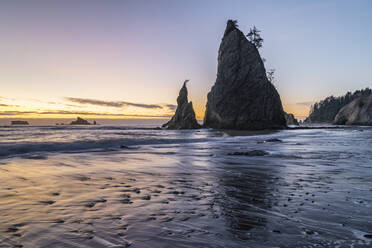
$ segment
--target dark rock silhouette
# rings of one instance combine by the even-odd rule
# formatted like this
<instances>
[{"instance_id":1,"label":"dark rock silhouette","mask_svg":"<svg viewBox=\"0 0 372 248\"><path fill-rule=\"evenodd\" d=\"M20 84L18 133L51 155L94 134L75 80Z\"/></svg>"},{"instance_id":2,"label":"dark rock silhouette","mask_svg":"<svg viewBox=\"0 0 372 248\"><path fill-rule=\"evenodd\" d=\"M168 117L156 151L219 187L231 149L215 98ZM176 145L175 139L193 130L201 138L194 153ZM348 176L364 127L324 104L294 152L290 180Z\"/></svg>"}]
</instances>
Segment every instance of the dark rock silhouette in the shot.
<instances>
[{"instance_id":1,"label":"dark rock silhouette","mask_svg":"<svg viewBox=\"0 0 372 248\"><path fill-rule=\"evenodd\" d=\"M342 125L365 125L372 126L372 94L368 95L370 96L363 96L356 99L342 108L341 109L336 116L333 123L335 124Z\"/></svg>"},{"instance_id":2,"label":"dark rock silhouette","mask_svg":"<svg viewBox=\"0 0 372 248\"><path fill-rule=\"evenodd\" d=\"M73 121L69 124L72 125L93 125L90 123L86 120L82 118L79 117L78 116L76 121Z\"/></svg>"},{"instance_id":3,"label":"dark rock silhouette","mask_svg":"<svg viewBox=\"0 0 372 248\"><path fill-rule=\"evenodd\" d=\"M287 126L288 125L294 125L298 126L299 124L298 120L295 118L293 114L284 112L286 121Z\"/></svg>"},{"instance_id":4,"label":"dark rock silhouette","mask_svg":"<svg viewBox=\"0 0 372 248\"><path fill-rule=\"evenodd\" d=\"M365 96L372 94L372 90L370 88L366 88L361 90L357 90L353 92L348 92L344 95L338 97L330 96L312 105L309 116L303 122L308 124L312 123L330 123L334 122L336 116L339 111L345 106L350 103L354 100L360 97Z\"/></svg>"},{"instance_id":5,"label":"dark rock silhouette","mask_svg":"<svg viewBox=\"0 0 372 248\"><path fill-rule=\"evenodd\" d=\"M183 85L183 86L180 91L177 100L177 108L175 113L171 120L163 125L162 127L164 128L171 129L196 129L201 127L197 122L195 116L195 111L194 113L192 102L188 102L188 92L186 87L186 83L190 80L186 80Z\"/></svg>"},{"instance_id":6,"label":"dark rock silhouette","mask_svg":"<svg viewBox=\"0 0 372 248\"><path fill-rule=\"evenodd\" d=\"M19 120L15 121L11 121L11 125L29 125L28 121L22 121Z\"/></svg>"},{"instance_id":7,"label":"dark rock silhouette","mask_svg":"<svg viewBox=\"0 0 372 248\"><path fill-rule=\"evenodd\" d=\"M254 44L248 41L245 36L236 26L232 20L229 20L219 49L217 78L215 83L208 95L204 124L207 127L226 129L241 129L245 130L276 129L286 127L286 122L279 94L275 88L267 78L265 67L258 51Z\"/></svg>"}]
</instances>

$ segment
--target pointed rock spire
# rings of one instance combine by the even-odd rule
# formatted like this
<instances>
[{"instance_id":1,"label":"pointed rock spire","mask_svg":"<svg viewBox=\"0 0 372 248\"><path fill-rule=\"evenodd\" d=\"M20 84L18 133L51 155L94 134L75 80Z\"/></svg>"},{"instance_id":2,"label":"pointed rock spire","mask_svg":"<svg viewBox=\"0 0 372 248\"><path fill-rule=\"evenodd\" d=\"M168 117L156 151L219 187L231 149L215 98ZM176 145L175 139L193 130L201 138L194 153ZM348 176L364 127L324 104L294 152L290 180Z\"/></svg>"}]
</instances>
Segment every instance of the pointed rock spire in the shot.
<instances>
[{"instance_id":1,"label":"pointed rock spire","mask_svg":"<svg viewBox=\"0 0 372 248\"><path fill-rule=\"evenodd\" d=\"M175 113L171 120L163 125L162 127L164 128L171 129L196 129L201 127L197 122L195 116L195 111L194 113L192 102L188 102L188 93L187 89L186 84L189 80L185 80L177 98L177 103L178 105Z\"/></svg>"},{"instance_id":2,"label":"pointed rock spire","mask_svg":"<svg viewBox=\"0 0 372 248\"><path fill-rule=\"evenodd\" d=\"M276 89L267 78L265 68L259 53L254 44L247 40L245 36L237 27L236 21L229 20L220 45L218 56L218 68L216 82L208 94L204 125L208 127L226 129L243 129L248 130L284 128L286 123L280 97Z\"/></svg>"},{"instance_id":3,"label":"pointed rock spire","mask_svg":"<svg viewBox=\"0 0 372 248\"><path fill-rule=\"evenodd\" d=\"M189 80L185 80L181 89L179 93L179 95L177 99L177 102L178 106L182 106L183 104L188 103L188 93L187 89L186 84Z\"/></svg>"}]
</instances>

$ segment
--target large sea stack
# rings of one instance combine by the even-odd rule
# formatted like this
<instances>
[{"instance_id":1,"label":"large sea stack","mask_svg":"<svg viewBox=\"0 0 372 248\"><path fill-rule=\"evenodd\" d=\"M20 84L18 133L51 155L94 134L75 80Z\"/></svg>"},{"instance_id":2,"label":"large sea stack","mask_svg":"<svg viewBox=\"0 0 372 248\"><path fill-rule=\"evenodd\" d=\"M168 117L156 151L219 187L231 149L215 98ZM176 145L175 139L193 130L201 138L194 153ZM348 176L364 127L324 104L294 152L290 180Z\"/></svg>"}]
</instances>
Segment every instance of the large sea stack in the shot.
<instances>
[{"instance_id":1,"label":"large sea stack","mask_svg":"<svg viewBox=\"0 0 372 248\"><path fill-rule=\"evenodd\" d=\"M341 109L336 116L334 120L334 124L343 125L365 125L372 126L372 94L368 95L370 96L363 96L356 99L351 102L342 108Z\"/></svg>"},{"instance_id":2,"label":"large sea stack","mask_svg":"<svg viewBox=\"0 0 372 248\"><path fill-rule=\"evenodd\" d=\"M286 122L280 97L277 91L270 81L267 79L265 67L258 51L254 44L247 40L244 34L238 29L234 21L229 20L219 49L217 78L215 83L208 95L204 124L207 127L226 129L259 130L260 129L277 129L286 127Z\"/></svg>"},{"instance_id":3,"label":"large sea stack","mask_svg":"<svg viewBox=\"0 0 372 248\"><path fill-rule=\"evenodd\" d=\"M197 122L193 108L192 101L188 102L188 93L186 85L186 83L190 80L186 80L183 85L179 93L179 95L177 99L177 108L175 113L171 120L163 125L162 127L164 128L171 129L196 129L201 127Z\"/></svg>"}]
</instances>

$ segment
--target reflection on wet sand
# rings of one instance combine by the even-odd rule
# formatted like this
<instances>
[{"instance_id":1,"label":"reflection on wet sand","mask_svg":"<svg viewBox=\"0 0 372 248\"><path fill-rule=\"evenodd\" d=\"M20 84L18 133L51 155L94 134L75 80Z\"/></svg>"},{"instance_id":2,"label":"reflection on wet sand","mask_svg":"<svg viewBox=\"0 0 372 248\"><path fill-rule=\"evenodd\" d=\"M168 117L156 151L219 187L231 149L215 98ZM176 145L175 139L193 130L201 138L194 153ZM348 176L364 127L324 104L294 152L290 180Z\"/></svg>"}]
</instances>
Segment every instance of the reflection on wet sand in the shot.
<instances>
[{"instance_id":1,"label":"reflection on wet sand","mask_svg":"<svg viewBox=\"0 0 372 248\"><path fill-rule=\"evenodd\" d=\"M371 244L368 231L372 228L370 218L371 184L368 165L369 157L359 146L354 149L338 143L337 139L326 139L333 147L324 153L324 141L321 134L309 135L310 130L302 136L300 130L298 134L279 137L283 142L261 142L265 138L253 135L250 139L182 144L166 144L141 147L137 149L63 154L49 154L41 159L23 157L3 160L0 169L0 247L200 247L313 247L327 247L344 246L367 247ZM269 151L267 156L234 156L229 154L254 149ZM350 160L359 162L350 168Z\"/></svg>"}]
</instances>

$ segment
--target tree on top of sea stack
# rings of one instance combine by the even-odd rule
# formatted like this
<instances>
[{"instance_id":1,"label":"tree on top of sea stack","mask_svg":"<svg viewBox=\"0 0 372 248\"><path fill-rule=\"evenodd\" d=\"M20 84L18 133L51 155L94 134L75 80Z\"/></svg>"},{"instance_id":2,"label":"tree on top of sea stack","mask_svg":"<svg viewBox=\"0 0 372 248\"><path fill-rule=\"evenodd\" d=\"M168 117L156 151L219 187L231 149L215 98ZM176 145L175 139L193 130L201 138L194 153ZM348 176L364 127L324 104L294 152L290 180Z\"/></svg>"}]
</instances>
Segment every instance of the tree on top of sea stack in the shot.
<instances>
[{"instance_id":1,"label":"tree on top of sea stack","mask_svg":"<svg viewBox=\"0 0 372 248\"><path fill-rule=\"evenodd\" d=\"M254 25L253 29L250 29L250 32L245 36L247 36L249 41L255 45L257 49L261 48L264 40L263 39L259 33L262 31L258 30Z\"/></svg>"},{"instance_id":2,"label":"tree on top of sea stack","mask_svg":"<svg viewBox=\"0 0 372 248\"><path fill-rule=\"evenodd\" d=\"M239 27L238 22L237 20L228 20L231 21L232 25L236 28L238 28Z\"/></svg>"},{"instance_id":3,"label":"tree on top of sea stack","mask_svg":"<svg viewBox=\"0 0 372 248\"><path fill-rule=\"evenodd\" d=\"M208 95L207 103L204 121L206 127L225 129L255 130L264 129L277 129L286 127L286 122L280 96L272 83L268 80L264 64L256 46L263 42L255 44L247 39L245 35L237 28L237 24L233 20L229 20L226 27L219 50L217 76L215 83ZM257 31L252 30L252 42L256 38L257 43L264 39L253 35Z\"/></svg>"},{"instance_id":4,"label":"tree on top of sea stack","mask_svg":"<svg viewBox=\"0 0 372 248\"><path fill-rule=\"evenodd\" d=\"M177 108L175 113L171 120L166 123L162 126L163 128L172 129L197 129L201 127L197 122L195 115L195 113L193 108L192 101L188 102L188 93L187 89L186 84L189 80L185 80L177 98Z\"/></svg>"}]
</instances>

